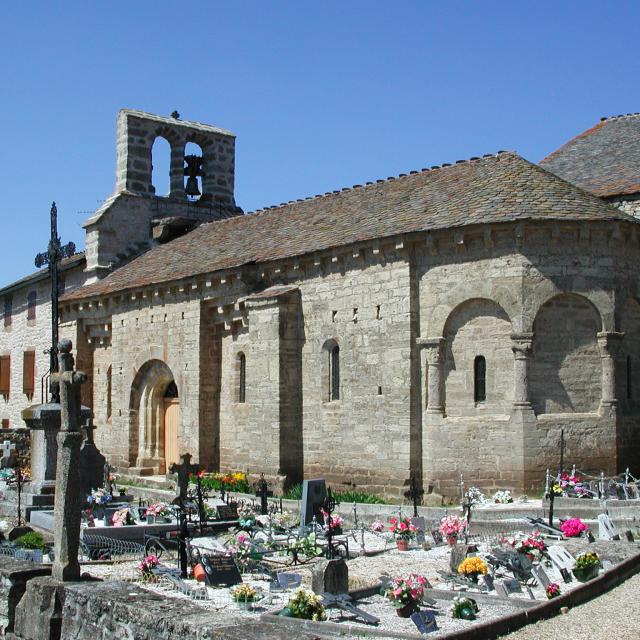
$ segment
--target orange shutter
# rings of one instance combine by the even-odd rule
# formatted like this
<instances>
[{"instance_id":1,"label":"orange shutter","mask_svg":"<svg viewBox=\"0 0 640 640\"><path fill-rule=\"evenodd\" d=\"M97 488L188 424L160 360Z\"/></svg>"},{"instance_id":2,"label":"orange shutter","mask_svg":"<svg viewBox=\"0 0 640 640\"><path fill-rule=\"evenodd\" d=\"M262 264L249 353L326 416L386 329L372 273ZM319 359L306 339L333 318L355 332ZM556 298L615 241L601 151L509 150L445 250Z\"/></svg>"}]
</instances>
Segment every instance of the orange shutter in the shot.
<instances>
[{"instance_id":1,"label":"orange shutter","mask_svg":"<svg viewBox=\"0 0 640 640\"><path fill-rule=\"evenodd\" d=\"M34 395L35 385L35 351L25 351L23 357L23 393L29 396Z\"/></svg>"},{"instance_id":2,"label":"orange shutter","mask_svg":"<svg viewBox=\"0 0 640 640\"><path fill-rule=\"evenodd\" d=\"M0 394L5 395L9 395L10 387L10 356L0 356Z\"/></svg>"}]
</instances>

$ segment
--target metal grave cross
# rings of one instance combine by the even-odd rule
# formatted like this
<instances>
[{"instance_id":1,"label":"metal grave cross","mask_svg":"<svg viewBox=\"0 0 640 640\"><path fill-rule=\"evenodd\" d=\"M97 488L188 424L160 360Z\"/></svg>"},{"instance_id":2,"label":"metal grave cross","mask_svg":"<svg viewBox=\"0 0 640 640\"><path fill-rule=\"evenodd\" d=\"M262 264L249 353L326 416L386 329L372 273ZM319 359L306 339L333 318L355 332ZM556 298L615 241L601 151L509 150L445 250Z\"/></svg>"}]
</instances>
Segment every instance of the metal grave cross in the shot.
<instances>
[{"instance_id":1,"label":"metal grave cross","mask_svg":"<svg viewBox=\"0 0 640 640\"><path fill-rule=\"evenodd\" d=\"M273 491L268 490L268 484L264 476L264 473L261 473L260 480L256 484L256 491L255 495L260 498L260 511L261 515L268 515L268 502L267 498L273 496Z\"/></svg>"},{"instance_id":2,"label":"metal grave cross","mask_svg":"<svg viewBox=\"0 0 640 640\"><path fill-rule=\"evenodd\" d=\"M169 469L170 473L174 473L178 475L177 488L178 486L178 495L176 496L176 500L181 506L188 498L188 492L189 476L193 474L197 474L201 469L200 465L194 464L191 463L192 454L186 453L181 455L182 463L180 464L173 463Z\"/></svg>"},{"instance_id":3,"label":"metal grave cross","mask_svg":"<svg viewBox=\"0 0 640 640\"><path fill-rule=\"evenodd\" d=\"M69 257L75 254L76 248L74 243L70 242L63 246L57 233L57 209L54 201L51 206L50 215L51 232L47 251L36 255L35 266L41 268L48 263L51 285L51 345L48 351L50 358L50 374L58 373L58 300L60 285L58 271L59 263L62 258ZM50 383L51 401L55 403L60 402L59 387L56 381L52 378Z\"/></svg>"}]
</instances>

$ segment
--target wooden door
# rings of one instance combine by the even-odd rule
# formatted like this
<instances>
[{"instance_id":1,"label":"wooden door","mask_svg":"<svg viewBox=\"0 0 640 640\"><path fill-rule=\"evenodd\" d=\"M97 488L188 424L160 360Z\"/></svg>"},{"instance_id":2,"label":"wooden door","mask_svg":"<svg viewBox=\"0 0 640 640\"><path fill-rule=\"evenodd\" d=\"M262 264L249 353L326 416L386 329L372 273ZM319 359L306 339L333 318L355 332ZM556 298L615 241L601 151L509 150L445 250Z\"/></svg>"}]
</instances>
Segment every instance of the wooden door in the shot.
<instances>
[{"instance_id":1,"label":"wooden door","mask_svg":"<svg viewBox=\"0 0 640 640\"><path fill-rule=\"evenodd\" d=\"M179 414L179 399L175 398L166 398L164 401L164 434L165 456L165 462L167 471L173 463L179 463L178 436Z\"/></svg>"}]
</instances>

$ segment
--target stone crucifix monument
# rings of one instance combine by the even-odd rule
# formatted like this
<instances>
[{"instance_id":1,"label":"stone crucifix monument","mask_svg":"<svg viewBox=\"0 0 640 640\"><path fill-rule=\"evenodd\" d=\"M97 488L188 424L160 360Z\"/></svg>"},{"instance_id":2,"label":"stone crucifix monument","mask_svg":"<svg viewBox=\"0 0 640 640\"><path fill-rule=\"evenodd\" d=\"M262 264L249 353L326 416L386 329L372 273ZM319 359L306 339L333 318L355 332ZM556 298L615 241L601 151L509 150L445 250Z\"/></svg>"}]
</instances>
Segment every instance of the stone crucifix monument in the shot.
<instances>
[{"instance_id":1,"label":"stone crucifix monument","mask_svg":"<svg viewBox=\"0 0 640 640\"><path fill-rule=\"evenodd\" d=\"M80 568L78 557L81 521L80 488L80 451L83 440L81 418L80 385L88 380L86 374L74 370L74 360L71 353L72 345L71 340L63 339L58 343L59 357L59 372L54 375L60 391L61 417L61 429L57 436L57 469L54 514L54 539L55 559L52 569L52 578L62 581L80 580Z\"/></svg>"}]
</instances>

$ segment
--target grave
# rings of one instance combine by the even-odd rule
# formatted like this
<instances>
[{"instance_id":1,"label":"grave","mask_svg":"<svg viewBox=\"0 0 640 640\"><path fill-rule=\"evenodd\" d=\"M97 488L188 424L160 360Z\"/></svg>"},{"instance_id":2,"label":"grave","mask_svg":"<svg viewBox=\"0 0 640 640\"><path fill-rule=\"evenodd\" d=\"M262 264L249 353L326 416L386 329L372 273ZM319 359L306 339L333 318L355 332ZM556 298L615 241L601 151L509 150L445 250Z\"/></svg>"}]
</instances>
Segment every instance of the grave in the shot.
<instances>
[{"instance_id":1,"label":"grave","mask_svg":"<svg viewBox=\"0 0 640 640\"><path fill-rule=\"evenodd\" d=\"M310 525L315 517L317 522L323 522L323 517L321 511L327 495L326 490L325 479L314 479L312 480L304 480L303 484L300 517L300 526L303 527Z\"/></svg>"}]
</instances>

